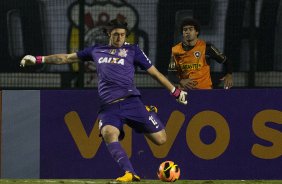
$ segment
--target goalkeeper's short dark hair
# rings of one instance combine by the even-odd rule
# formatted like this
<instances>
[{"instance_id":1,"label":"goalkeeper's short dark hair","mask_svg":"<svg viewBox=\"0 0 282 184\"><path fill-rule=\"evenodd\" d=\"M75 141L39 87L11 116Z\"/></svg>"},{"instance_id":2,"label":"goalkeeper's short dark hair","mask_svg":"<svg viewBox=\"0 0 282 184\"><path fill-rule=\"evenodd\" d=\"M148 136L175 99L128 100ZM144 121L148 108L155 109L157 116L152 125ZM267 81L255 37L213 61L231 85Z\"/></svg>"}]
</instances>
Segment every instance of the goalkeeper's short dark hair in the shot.
<instances>
[{"instance_id":1,"label":"goalkeeper's short dark hair","mask_svg":"<svg viewBox=\"0 0 282 184\"><path fill-rule=\"evenodd\" d=\"M200 35L200 26L199 22L195 19L189 18L187 18L183 20L182 21L180 25L180 29L181 33L183 31L183 27L190 25L190 26L194 26L195 30L199 33L198 36Z\"/></svg>"},{"instance_id":2,"label":"goalkeeper's short dark hair","mask_svg":"<svg viewBox=\"0 0 282 184\"><path fill-rule=\"evenodd\" d=\"M115 19L114 19L108 22L108 24L106 25L104 29L104 33L110 33L113 29L122 28L120 29L125 29L128 35L129 30L128 29L128 24L125 19L126 18L117 18Z\"/></svg>"}]
</instances>

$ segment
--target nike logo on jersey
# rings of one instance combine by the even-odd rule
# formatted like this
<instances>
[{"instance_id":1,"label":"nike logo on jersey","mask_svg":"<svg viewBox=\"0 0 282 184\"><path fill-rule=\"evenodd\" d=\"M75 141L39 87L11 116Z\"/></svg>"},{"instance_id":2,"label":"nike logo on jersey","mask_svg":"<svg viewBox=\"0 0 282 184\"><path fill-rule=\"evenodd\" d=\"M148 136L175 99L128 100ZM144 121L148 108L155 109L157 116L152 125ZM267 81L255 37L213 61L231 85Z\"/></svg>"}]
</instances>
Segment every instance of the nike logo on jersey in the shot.
<instances>
[{"instance_id":1,"label":"nike logo on jersey","mask_svg":"<svg viewBox=\"0 0 282 184\"><path fill-rule=\"evenodd\" d=\"M100 64L105 63L117 64L124 65L124 59L119 58L107 57L101 57L98 59L98 63Z\"/></svg>"}]
</instances>

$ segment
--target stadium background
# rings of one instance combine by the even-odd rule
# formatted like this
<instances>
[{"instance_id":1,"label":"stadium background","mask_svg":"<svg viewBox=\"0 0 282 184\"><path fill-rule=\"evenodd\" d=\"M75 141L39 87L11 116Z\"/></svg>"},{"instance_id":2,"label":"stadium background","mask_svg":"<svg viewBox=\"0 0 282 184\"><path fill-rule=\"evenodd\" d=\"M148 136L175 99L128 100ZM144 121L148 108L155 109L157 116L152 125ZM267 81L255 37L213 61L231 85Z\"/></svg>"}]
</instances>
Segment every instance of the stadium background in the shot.
<instances>
[{"instance_id":1,"label":"stadium background","mask_svg":"<svg viewBox=\"0 0 282 184\"><path fill-rule=\"evenodd\" d=\"M91 63L87 63L83 66L72 65L58 66L40 66L23 69L19 68L19 61L25 54L42 55L57 53L67 53L79 50L89 45L99 42L104 42L105 38L100 29L108 20L120 15L128 20L131 30L131 34L127 41L138 43L148 56L162 73L166 74L170 55L170 49L179 39L178 25L183 17L193 17L198 19L202 26L201 38L212 42L234 62L234 87L242 88L259 87L280 87L282 83L281 73L282 69L281 55L282 51L282 37L281 20L282 4L280 0L179 0L172 1L166 0L159 1L155 0L146 0L142 1L134 0L127 1L121 0L110 1L106 0L84 0L80 1L72 0L12 0L10 1L1 1L0 27L1 31L0 39L1 43L0 50L0 88L91 88L96 86L95 80L91 80L96 77L91 71L95 69ZM139 70L136 79L137 85L144 87L155 87L156 83ZM222 67L213 61L212 70L215 87L221 87L218 81Z\"/></svg>"},{"instance_id":2,"label":"stadium background","mask_svg":"<svg viewBox=\"0 0 282 184\"><path fill-rule=\"evenodd\" d=\"M96 90L95 69L92 63L59 66L51 65L38 65L34 67L19 68L19 61L25 54L40 55L73 52L98 42L104 42L105 38L100 29L109 19L119 16L127 18L132 31L127 41L134 43L138 43L159 70L166 74L172 45L179 41L178 25L183 17L196 17L202 24L201 38L212 42L234 62L234 88L240 88L227 91L222 90L222 85L217 81L221 76L222 66L215 63L212 64L212 76L217 89L209 92L200 90L191 92L188 108L176 104L167 93L159 89L160 86L143 72L137 69L136 82L137 87L141 88L146 102L159 105L159 113L165 122L169 122L169 116L175 112L180 113L170 121L183 123L186 128L193 117L204 112L214 112L225 118L230 128L230 140L223 154L210 160L193 153L193 148L187 149L185 128L174 134L177 140L167 156L156 160L143 138L133 136L144 150L133 151L131 159L136 160L138 170L143 178L153 178L156 166L161 160L172 158L182 164L184 179L281 179L281 118L282 102L281 89L272 89L282 87L282 63L281 59L282 47L282 31L281 26L282 0L141 0L78 0L10 0L0 2L0 87L0 91L1 173L1 178L69 178L114 177L118 173L112 168L110 158L104 157L105 148L101 147L96 158L86 159L68 131L64 117L74 109L81 117L86 132L90 135L95 119L93 112L97 110L95 100L88 100L97 98ZM270 125L259 129L266 131L270 137L266 138L255 132L253 119L262 112L266 112ZM211 129L203 130L210 136L200 138L207 140L206 144L213 143L218 132L213 132L214 125L210 125ZM250 152L254 145L263 145L266 149L267 154L259 156ZM105 171L98 169L105 167L105 163L110 163ZM152 94L161 98L156 100ZM249 88L264 88L254 90ZM184 120L178 120L184 115ZM76 89L69 91L64 89Z\"/></svg>"}]
</instances>

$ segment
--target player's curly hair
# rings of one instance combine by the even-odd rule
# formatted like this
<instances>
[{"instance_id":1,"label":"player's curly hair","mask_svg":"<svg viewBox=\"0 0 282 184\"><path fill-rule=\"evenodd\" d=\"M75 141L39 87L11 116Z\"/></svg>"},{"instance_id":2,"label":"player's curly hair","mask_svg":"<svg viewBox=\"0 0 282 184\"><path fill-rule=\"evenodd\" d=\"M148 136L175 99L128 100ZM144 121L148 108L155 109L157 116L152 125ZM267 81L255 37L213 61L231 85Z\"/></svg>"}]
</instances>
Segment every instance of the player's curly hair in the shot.
<instances>
[{"instance_id":1,"label":"player's curly hair","mask_svg":"<svg viewBox=\"0 0 282 184\"><path fill-rule=\"evenodd\" d=\"M180 29L181 33L183 31L183 27L188 26L186 25L194 26L196 31L199 33L198 36L200 35L200 26L199 22L195 19L189 18L187 18L183 20L182 21L180 25Z\"/></svg>"},{"instance_id":2,"label":"player's curly hair","mask_svg":"<svg viewBox=\"0 0 282 184\"><path fill-rule=\"evenodd\" d=\"M117 18L115 19L114 19L108 22L108 24L106 25L104 29L104 33L108 34L109 33L114 29L121 28L121 29L125 29L128 35L129 31L128 28L128 24L124 18Z\"/></svg>"}]
</instances>

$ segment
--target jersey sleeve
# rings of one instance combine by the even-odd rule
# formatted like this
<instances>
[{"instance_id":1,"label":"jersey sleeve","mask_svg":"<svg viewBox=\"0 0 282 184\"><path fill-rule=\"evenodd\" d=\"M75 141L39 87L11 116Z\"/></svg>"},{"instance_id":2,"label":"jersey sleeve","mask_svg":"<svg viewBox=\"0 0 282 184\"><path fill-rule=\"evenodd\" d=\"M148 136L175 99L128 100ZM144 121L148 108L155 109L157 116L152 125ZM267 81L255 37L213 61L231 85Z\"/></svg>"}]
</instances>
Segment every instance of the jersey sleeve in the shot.
<instances>
[{"instance_id":1,"label":"jersey sleeve","mask_svg":"<svg viewBox=\"0 0 282 184\"><path fill-rule=\"evenodd\" d=\"M142 70L146 70L150 68L152 66L152 62L150 60L142 50L136 45L135 46L135 50L134 63L135 65L140 67Z\"/></svg>"},{"instance_id":2,"label":"jersey sleeve","mask_svg":"<svg viewBox=\"0 0 282 184\"><path fill-rule=\"evenodd\" d=\"M88 47L82 50L77 52L77 56L83 61L91 61L93 60L92 57L91 53L95 46L91 46L93 47Z\"/></svg>"},{"instance_id":3,"label":"jersey sleeve","mask_svg":"<svg viewBox=\"0 0 282 184\"><path fill-rule=\"evenodd\" d=\"M209 56L207 57L215 60L219 63L224 63L226 61L227 57L221 52L212 44L211 43L207 43L206 46L206 55Z\"/></svg>"},{"instance_id":4,"label":"jersey sleeve","mask_svg":"<svg viewBox=\"0 0 282 184\"><path fill-rule=\"evenodd\" d=\"M207 43L206 48L206 54L208 58L213 59L219 63L224 64L226 72L226 73L230 73L230 75L233 71L233 69L232 62L221 52L212 44L211 43Z\"/></svg>"}]
</instances>

